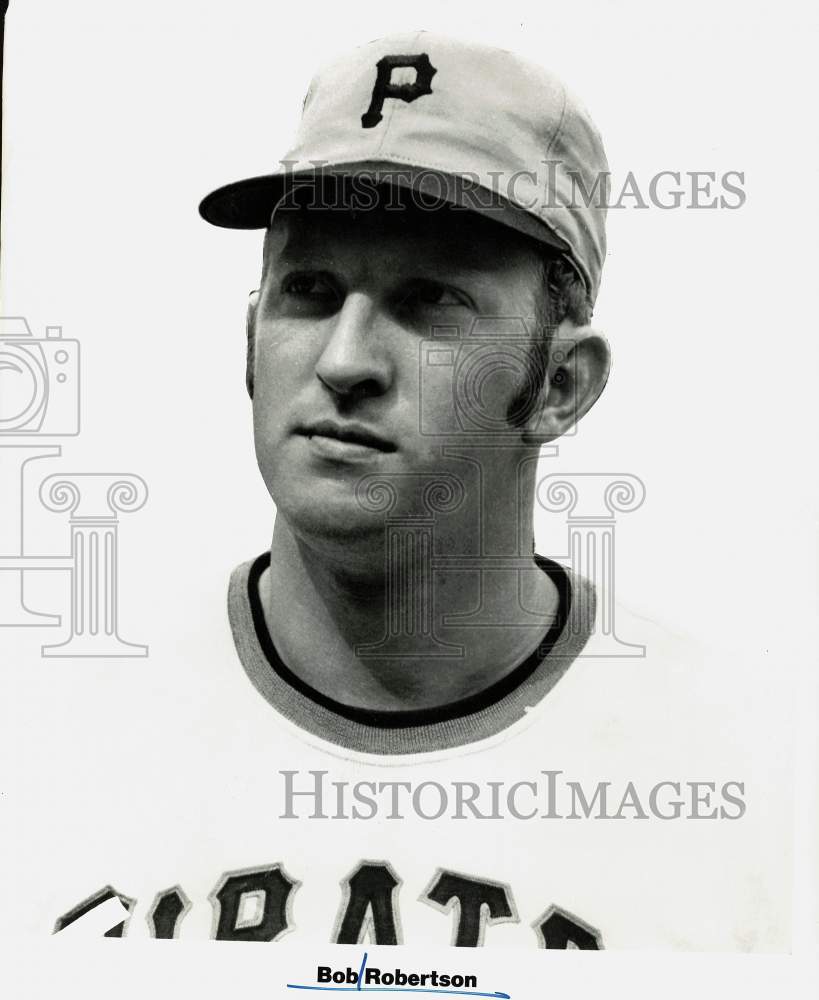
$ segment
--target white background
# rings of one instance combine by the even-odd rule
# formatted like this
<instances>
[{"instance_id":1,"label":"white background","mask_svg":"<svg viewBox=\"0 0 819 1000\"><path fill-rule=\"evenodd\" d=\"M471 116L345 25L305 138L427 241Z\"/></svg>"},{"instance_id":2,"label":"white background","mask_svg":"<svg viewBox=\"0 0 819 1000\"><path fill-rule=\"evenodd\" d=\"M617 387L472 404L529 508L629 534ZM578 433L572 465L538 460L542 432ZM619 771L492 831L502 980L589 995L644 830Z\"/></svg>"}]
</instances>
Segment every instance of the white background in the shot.
<instances>
[{"instance_id":1,"label":"white background","mask_svg":"<svg viewBox=\"0 0 819 1000\"><path fill-rule=\"evenodd\" d=\"M610 992L716 995L729 988L755 997L773 989L792 996L816 939L815 788L815 484L812 415L817 355L813 311L816 157L810 68L816 43L815 14L794 4L514 3L231 3L12 0L6 26L2 246L2 314L25 315L37 335L53 323L83 344L82 435L64 442L64 457L40 471L123 471L141 474L151 489L149 504L122 524L122 634L159 652L173 642L175 628L192 629L233 565L267 546L272 522L270 503L255 467L244 378L244 311L260 267L261 234L216 230L199 220L198 200L217 184L272 169L289 144L312 71L327 55L393 31L423 27L514 49L554 69L582 97L603 133L616 189L630 169L644 186L656 171L744 170L747 201L739 211L626 209L609 214L609 253L594 323L608 334L614 353L613 376L602 399L547 471L628 471L646 482L647 503L618 522L617 592L645 614L711 643L765 654L777 688L798 694L793 716L786 698L773 699L769 730L757 735L775 748L797 733L797 887L794 949L802 960L588 957L550 962L550 984L571 995ZM53 996L52 975L76 976L86 959L93 970L88 988L75 980L67 995L104 996L113 976L121 996L169 995L208 980L212 992L265 994L266 956L176 945L145 952L51 949L47 971L29 945L0 973L15 983L8 996ZM37 683L71 684L49 667L34 683L3 663L2 694L7 704L35 696ZM560 550L566 528L544 516L537 522L542 551ZM29 634L3 637L4 650L43 641ZM30 547L55 529L44 520ZM115 667L125 674L142 668L134 661Z\"/></svg>"}]
</instances>

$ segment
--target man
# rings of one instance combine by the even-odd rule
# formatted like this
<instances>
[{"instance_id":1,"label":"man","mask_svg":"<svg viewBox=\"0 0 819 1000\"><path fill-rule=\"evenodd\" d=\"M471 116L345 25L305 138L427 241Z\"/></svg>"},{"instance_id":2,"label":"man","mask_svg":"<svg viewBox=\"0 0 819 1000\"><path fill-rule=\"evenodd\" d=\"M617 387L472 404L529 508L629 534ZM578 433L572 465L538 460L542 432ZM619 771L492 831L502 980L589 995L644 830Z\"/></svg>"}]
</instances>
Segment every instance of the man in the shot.
<instances>
[{"instance_id":1,"label":"man","mask_svg":"<svg viewBox=\"0 0 819 1000\"><path fill-rule=\"evenodd\" d=\"M249 306L249 378L259 467L277 510L270 556L237 572L230 603L237 643L249 673L284 713L318 736L338 731L340 718L361 724L353 746L403 753L474 741L521 717L520 685L526 680L544 692L569 662L565 654L550 661L544 639L567 620L569 581L558 565L534 562L532 517L539 445L560 437L595 403L609 371L607 342L587 326L605 252L604 208L570 202L576 174L592 189L606 168L602 144L586 114L555 80L496 50L465 46L422 33L368 45L318 76L309 90L298 147L286 158L287 172L228 186L208 196L200 208L205 218L219 225L266 227L262 281ZM452 510L438 512L431 535L406 530L391 549L396 517L430 515L421 498L436 483L458 495ZM391 607L418 617L425 627L403 629L400 643L384 613ZM381 487L395 495L388 512L367 504L367 490ZM264 621L251 629L249 613L256 599ZM260 630L272 673L253 637ZM457 719L457 729L444 736L439 724ZM574 652L586 638L574 635Z\"/></svg>"},{"instance_id":2,"label":"man","mask_svg":"<svg viewBox=\"0 0 819 1000\"><path fill-rule=\"evenodd\" d=\"M248 378L259 467L277 509L270 551L233 573L228 602L233 641L251 684L238 674L228 629L209 637L204 662L166 671L150 717L131 721L128 746L141 748L117 768L129 812L153 818L136 829L110 819L106 800L87 822L94 843L72 846L69 864L48 856L62 879L50 902L56 932L299 943L316 950L316 983L355 983L355 970L331 970L325 958L328 943L564 948L777 948L787 939L786 904L773 888L778 867L759 864L760 819L746 813L742 775L750 753L723 740L719 667L642 621L631 624L649 656L611 659L605 641L613 632L583 577L532 551L538 448L564 434L592 407L606 381L610 361L605 340L588 326L605 253L604 210L589 194L606 168L600 140L586 114L555 79L503 52L421 33L387 38L362 47L318 74L308 93L299 140L281 172L221 188L203 200L201 214L216 225L265 229L262 278L248 309ZM410 986L439 986L419 950L404 974ZM404 986L394 973L364 985ZM151 783L144 782L145 755L154 762Z\"/></svg>"}]
</instances>

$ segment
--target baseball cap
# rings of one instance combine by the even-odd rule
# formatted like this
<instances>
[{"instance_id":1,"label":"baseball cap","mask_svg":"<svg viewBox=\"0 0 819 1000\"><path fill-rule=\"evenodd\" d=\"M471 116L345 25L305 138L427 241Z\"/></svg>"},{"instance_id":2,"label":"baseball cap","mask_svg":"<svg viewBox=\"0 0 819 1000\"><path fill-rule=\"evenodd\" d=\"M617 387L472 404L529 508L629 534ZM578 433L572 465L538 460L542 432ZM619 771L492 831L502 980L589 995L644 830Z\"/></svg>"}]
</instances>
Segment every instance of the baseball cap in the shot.
<instances>
[{"instance_id":1,"label":"baseball cap","mask_svg":"<svg viewBox=\"0 0 819 1000\"><path fill-rule=\"evenodd\" d=\"M364 175L403 186L450 204L477 211L555 248L571 262L583 279L591 304L596 299L605 252L605 196L608 168L601 137L585 109L556 76L504 50L460 41L424 31L387 36L360 47L323 67L310 83L295 144L273 172L224 185L205 196L198 209L204 219L217 226L241 229L268 228L274 210L291 186L315 181L317 172L354 177Z\"/></svg>"}]
</instances>

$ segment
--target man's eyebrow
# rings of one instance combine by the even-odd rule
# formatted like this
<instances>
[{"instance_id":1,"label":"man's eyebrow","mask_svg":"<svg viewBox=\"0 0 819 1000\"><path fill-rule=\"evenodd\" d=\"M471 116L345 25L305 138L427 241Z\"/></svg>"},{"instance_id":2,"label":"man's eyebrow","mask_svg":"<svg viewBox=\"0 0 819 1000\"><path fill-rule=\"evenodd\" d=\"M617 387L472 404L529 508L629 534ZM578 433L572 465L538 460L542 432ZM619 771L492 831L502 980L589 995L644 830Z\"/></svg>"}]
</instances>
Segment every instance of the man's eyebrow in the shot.
<instances>
[{"instance_id":1,"label":"man's eyebrow","mask_svg":"<svg viewBox=\"0 0 819 1000\"><path fill-rule=\"evenodd\" d=\"M461 260L453 260L451 256L434 254L428 259L420 258L401 268L402 272L407 273L411 276L425 279L472 280L486 278L491 271L491 265L478 262L472 263ZM308 267L312 269L331 271L340 265L339 259L325 249L293 248L285 247L275 258L276 265L280 267ZM389 259L384 261L385 269L389 271Z\"/></svg>"},{"instance_id":2,"label":"man's eyebrow","mask_svg":"<svg viewBox=\"0 0 819 1000\"><path fill-rule=\"evenodd\" d=\"M426 278L439 278L444 274L452 280L460 277L466 280L482 279L494 271L494 259L491 253L487 254L485 247L475 242L468 233L457 233L452 241L453 245L443 246L435 240L426 252L425 257L414 257L411 269L415 269L419 276ZM272 262L285 267L300 266L331 270L342 264L342 260L332 251L332 241L321 228L319 232L307 231L301 227L289 225L291 220L287 220L287 227L284 233L273 238L272 230L268 230L267 239L275 238L279 245L278 253L271 253ZM384 262L388 267L390 260L386 255Z\"/></svg>"},{"instance_id":3,"label":"man's eyebrow","mask_svg":"<svg viewBox=\"0 0 819 1000\"><path fill-rule=\"evenodd\" d=\"M308 248L286 247L274 258L276 263L291 266L308 265L312 267L319 266L330 267L338 263L337 259L331 254L322 249L312 250Z\"/></svg>"}]
</instances>

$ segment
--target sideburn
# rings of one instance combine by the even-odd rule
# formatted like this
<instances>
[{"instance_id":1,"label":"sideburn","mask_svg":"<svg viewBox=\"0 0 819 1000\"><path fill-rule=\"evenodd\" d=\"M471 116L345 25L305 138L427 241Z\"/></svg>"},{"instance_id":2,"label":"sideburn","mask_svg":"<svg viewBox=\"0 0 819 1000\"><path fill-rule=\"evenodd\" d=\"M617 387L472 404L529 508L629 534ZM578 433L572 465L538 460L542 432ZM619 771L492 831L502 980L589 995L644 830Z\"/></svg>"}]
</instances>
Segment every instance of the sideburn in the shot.
<instances>
[{"instance_id":1,"label":"sideburn","mask_svg":"<svg viewBox=\"0 0 819 1000\"><path fill-rule=\"evenodd\" d=\"M526 368L519 387L507 409L506 420L509 425L519 429L524 427L539 405L548 369L549 347L551 336L551 335L542 336L531 344L526 361Z\"/></svg>"}]
</instances>

